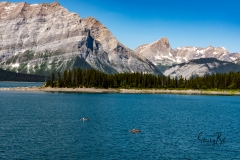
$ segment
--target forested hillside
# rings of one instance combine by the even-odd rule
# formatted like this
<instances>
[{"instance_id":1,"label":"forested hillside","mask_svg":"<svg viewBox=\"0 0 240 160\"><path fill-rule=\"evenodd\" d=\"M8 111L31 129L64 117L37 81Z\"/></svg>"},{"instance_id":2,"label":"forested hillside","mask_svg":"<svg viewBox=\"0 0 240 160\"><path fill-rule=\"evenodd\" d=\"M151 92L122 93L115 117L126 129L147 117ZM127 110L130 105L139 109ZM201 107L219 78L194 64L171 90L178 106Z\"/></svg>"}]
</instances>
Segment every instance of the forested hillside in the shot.
<instances>
[{"instance_id":1,"label":"forested hillside","mask_svg":"<svg viewBox=\"0 0 240 160\"><path fill-rule=\"evenodd\" d=\"M27 74L16 73L8 71L7 71L0 69L0 81L16 81L31 82L44 82L46 77L44 76L33 75Z\"/></svg>"}]
</instances>

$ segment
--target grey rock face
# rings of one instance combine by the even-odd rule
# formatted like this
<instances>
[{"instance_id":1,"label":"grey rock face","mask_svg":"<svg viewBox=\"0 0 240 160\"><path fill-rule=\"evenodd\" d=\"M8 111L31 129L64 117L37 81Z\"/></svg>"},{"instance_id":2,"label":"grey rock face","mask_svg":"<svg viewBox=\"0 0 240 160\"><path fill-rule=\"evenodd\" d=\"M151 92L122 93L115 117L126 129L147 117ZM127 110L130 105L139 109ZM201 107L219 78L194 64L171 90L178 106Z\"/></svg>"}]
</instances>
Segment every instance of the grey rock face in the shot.
<instances>
[{"instance_id":1,"label":"grey rock face","mask_svg":"<svg viewBox=\"0 0 240 160\"><path fill-rule=\"evenodd\" d=\"M156 65L159 66L171 66L175 64L178 64L188 62L195 59L206 58L215 58L222 61L233 62L237 61L240 57L240 54L236 53L231 53L228 51L223 47L213 48L215 47L210 46L206 48L194 47L179 47L175 49L172 49L168 41L168 39L164 38L161 39L151 44L140 46L134 50L137 54L141 55L147 58Z\"/></svg>"},{"instance_id":2,"label":"grey rock face","mask_svg":"<svg viewBox=\"0 0 240 160\"><path fill-rule=\"evenodd\" d=\"M188 62L174 65L165 71L164 74L166 76L174 77L178 77L183 76L181 77L189 78L192 76L197 76L195 75L201 76L205 75L205 74L220 73L227 73L231 71L236 72L240 71L240 65L237 65L237 64L225 61L221 61L215 58L202 58L200 59L192 60Z\"/></svg>"},{"instance_id":3,"label":"grey rock face","mask_svg":"<svg viewBox=\"0 0 240 160\"><path fill-rule=\"evenodd\" d=\"M167 38L163 38L159 40L150 44L140 45L142 46L137 47L134 51L139 55L141 55L145 57L155 64L156 65L163 65L170 66L174 63L175 59L174 55L171 54L172 50L170 46L169 42Z\"/></svg>"},{"instance_id":4,"label":"grey rock face","mask_svg":"<svg viewBox=\"0 0 240 160\"><path fill-rule=\"evenodd\" d=\"M137 55L131 50L119 42L106 27L97 20L92 17L86 18L81 18L75 13L71 13L66 9L62 7L59 3L55 2L51 4L38 4L16 3L0 2L0 67L6 69L18 72L41 74L48 74L53 71L62 71L71 67L94 68L107 73L131 72L162 73L150 61L140 55Z\"/></svg>"}]
</instances>

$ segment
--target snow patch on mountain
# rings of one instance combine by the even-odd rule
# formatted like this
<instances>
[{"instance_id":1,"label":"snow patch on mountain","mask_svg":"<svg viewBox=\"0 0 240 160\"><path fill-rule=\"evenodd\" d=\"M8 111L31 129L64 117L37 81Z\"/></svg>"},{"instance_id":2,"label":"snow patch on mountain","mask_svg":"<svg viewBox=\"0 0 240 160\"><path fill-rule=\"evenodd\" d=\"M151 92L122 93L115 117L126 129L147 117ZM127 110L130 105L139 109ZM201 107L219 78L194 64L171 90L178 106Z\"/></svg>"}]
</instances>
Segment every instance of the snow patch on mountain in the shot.
<instances>
[{"instance_id":1,"label":"snow patch on mountain","mask_svg":"<svg viewBox=\"0 0 240 160\"><path fill-rule=\"evenodd\" d=\"M16 68L20 66L20 64L18 63L10 65L14 68Z\"/></svg>"},{"instance_id":2,"label":"snow patch on mountain","mask_svg":"<svg viewBox=\"0 0 240 160\"><path fill-rule=\"evenodd\" d=\"M230 59L232 59L234 61L238 58L230 57Z\"/></svg>"}]
</instances>

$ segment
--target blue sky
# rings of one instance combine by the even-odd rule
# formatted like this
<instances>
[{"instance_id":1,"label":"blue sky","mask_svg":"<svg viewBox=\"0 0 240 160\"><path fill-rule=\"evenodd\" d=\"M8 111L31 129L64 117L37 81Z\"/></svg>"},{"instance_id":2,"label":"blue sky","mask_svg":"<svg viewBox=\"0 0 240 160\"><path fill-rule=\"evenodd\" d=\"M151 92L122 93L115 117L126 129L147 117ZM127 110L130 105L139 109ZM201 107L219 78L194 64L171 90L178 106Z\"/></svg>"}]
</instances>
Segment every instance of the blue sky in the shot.
<instances>
[{"instance_id":1,"label":"blue sky","mask_svg":"<svg viewBox=\"0 0 240 160\"><path fill-rule=\"evenodd\" d=\"M115 35L118 40L133 50L139 45L153 42L163 37L167 37L169 40L172 48L183 46L187 46L206 47L212 45L215 47L221 46L226 48L231 52L240 52L240 4L240 0L217 0L219 1L211 0L133 0L75 0L67 1L59 0L58 2L69 10L69 11L78 13L80 17L85 18L89 16L93 16L101 22ZM54 1L44 0L24 0L28 3L42 3L44 2L51 3ZM9 2L21 2L21 0L9 0Z\"/></svg>"}]
</instances>

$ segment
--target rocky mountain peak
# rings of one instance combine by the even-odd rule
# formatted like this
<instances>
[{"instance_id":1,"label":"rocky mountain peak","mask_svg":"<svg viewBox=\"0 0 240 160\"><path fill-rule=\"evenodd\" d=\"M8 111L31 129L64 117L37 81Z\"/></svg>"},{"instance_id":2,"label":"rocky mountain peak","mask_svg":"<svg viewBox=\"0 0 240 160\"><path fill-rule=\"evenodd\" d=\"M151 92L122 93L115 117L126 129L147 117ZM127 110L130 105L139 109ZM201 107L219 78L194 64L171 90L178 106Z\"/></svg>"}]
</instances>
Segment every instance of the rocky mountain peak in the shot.
<instances>
[{"instance_id":1,"label":"rocky mountain peak","mask_svg":"<svg viewBox=\"0 0 240 160\"><path fill-rule=\"evenodd\" d=\"M17 18L30 18L36 16L46 16L50 14L58 11L62 9L63 9L58 2L54 2L50 4L49 3L37 4L28 4L25 2L18 3L0 2L0 21L5 20L11 20Z\"/></svg>"},{"instance_id":2,"label":"rocky mountain peak","mask_svg":"<svg viewBox=\"0 0 240 160\"><path fill-rule=\"evenodd\" d=\"M136 53L141 54L141 53L147 51L148 53L151 49L151 51L156 53L161 52L164 50L165 51L169 51L171 49L170 44L167 38L162 38L150 44L145 44L138 47L134 50Z\"/></svg>"},{"instance_id":3,"label":"rocky mountain peak","mask_svg":"<svg viewBox=\"0 0 240 160\"><path fill-rule=\"evenodd\" d=\"M54 71L62 71L71 67L92 68L108 73L129 72L162 73L153 64L144 57L137 55L131 50L118 41L110 31L101 23L96 19L92 17L84 18L80 18L78 14L69 12L57 2L38 4L16 3L0 2L0 68L6 69L18 72L45 74Z\"/></svg>"},{"instance_id":4,"label":"rocky mountain peak","mask_svg":"<svg viewBox=\"0 0 240 160\"><path fill-rule=\"evenodd\" d=\"M155 46L159 48L162 47L166 48L170 48L170 44L168 39L166 38L161 38L161 39L154 43L153 46Z\"/></svg>"},{"instance_id":5,"label":"rocky mountain peak","mask_svg":"<svg viewBox=\"0 0 240 160\"><path fill-rule=\"evenodd\" d=\"M61 6L59 2L53 2L51 5L55 7Z\"/></svg>"},{"instance_id":6,"label":"rocky mountain peak","mask_svg":"<svg viewBox=\"0 0 240 160\"><path fill-rule=\"evenodd\" d=\"M134 51L138 54L142 56L147 58L148 59L154 64L158 66L159 64L162 65L168 65L172 64L171 61L173 61L173 56L175 56L171 53L171 49L172 50L169 42L167 38L162 38L150 44L142 45L136 48Z\"/></svg>"}]
</instances>

